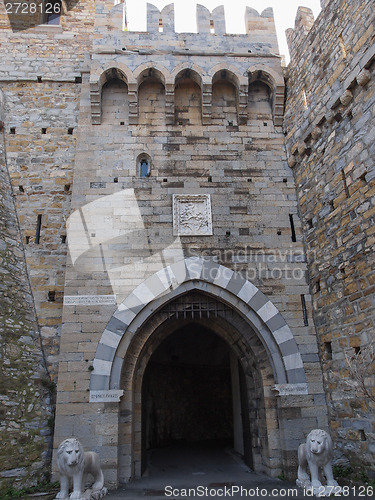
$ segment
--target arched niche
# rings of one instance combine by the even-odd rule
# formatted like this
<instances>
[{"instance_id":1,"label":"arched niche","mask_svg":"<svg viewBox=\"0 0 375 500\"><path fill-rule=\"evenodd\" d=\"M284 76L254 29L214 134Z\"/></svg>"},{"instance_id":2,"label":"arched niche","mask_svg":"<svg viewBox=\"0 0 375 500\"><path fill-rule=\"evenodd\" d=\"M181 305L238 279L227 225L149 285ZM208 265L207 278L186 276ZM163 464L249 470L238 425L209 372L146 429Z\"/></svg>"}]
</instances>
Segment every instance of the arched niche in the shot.
<instances>
[{"instance_id":1,"label":"arched niche","mask_svg":"<svg viewBox=\"0 0 375 500\"><path fill-rule=\"evenodd\" d=\"M211 116L211 123L215 125L219 125L234 126L238 125L238 120L239 90L240 84L239 79L235 73L226 69L221 69L215 73L212 79L212 93Z\"/></svg>"},{"instance_id":2,"label":"arched niche","mask_svg":"<svg viewBox=\"0 0 375 500\"><path fill-rule=\"evenodd\" d=\"M202 77L198 72L190 68L186 68L179 71L175 76L174 93L175 115L175 123L182 125L198 125L202 123Z\"/></svg>"},{"instance_id":3,"label":"arched niche","mask_svg":"<svg viewBox=\"0 0 375 500\"><path fill-rule=\"evenodd\" d=\"M255 80L249 84L248 91L248 118L250 122L254 120L272 120L272 92L271 88L267 84L260 80Z\"/></svg>"},{"instance_id":4,"label":"arched niche","mask_svg":"<svg viewBox=\"0 0 375 500\"><path fill-rule=\"evenodd\" d=\"M107 78L102 88L102 123L105 124L128 125L129 121L129 110L128 87L127 83L125 82L123 78L120 79L118 74Z\"/></svg>"},{"instance_id":5,"label":"arched niche","mask_svg":"<svg viewBox=\"0 0 375 500\"><path fill-rule=\"evenodd\" d=\"M108 63L107 67L97 69L92 71L90 78L90 90L91 112L92 124L99 125L102 121L102 99L103 87L108 83L107 87L110 87L114 81L117 82L117 86L125 89L124 84L127 86L129 109L129 117L132 113L134 108L134 99L136 102L136 92L135 92L133 76L131 70L126 66L116 62Z\"/></svg>"},{"instance_id":6,"label":"arched niche","mask_svg":"<svg viewBox=\"0 0 375 500\"><path fill-rule=\"evenodd\" d=\"M272 117L275 126L282 126L284 107L284 98L285 86L283 77L270 68L263 65L259 65L257 66L253 66L248 69L249 99L251 98L256 100L255 94L260 91L263 95L264 99L268 91L266 87L268 87L270 94L270 103L272 111ZM255 92L256 88L255 82L259 82L257 92ZM249 110L250 108L250 101L249 103Z\"/></svg>"}]
</instances>

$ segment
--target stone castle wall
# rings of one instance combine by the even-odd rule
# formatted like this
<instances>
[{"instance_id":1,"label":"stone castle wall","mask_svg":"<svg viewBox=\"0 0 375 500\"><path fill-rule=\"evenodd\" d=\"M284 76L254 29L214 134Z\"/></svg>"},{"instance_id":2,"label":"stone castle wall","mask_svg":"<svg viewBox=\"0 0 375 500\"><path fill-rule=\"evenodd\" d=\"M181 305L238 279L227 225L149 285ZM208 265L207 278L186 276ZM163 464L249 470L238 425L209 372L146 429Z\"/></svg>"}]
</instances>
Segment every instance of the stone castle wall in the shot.
<instances>
[{"instance_id":1,"label":"stone castle wall","mask_svg":"<svg viewBox=\"0 0 375 500\"><path fill-rule=\"evenodd\" d=\"M113 316L119 306L118 315L126 307L121 303L140 285L138 312L145 308L149 292L143 282L164 268L192 257L214 257L230 273L236 270L239 288L247 278L272 301L270 316L278 310L289 326L304 363L310 393L277 400L271 390L273 375L263 376L265 408L278 409L282 422L277 426L277 415L269 416L258 425L262 446L254 444L256 469L276 476L283 469L296 467L296 449L305 435L303 429L327 425L324 395L312 321L302 237L291 170L287 165L281 126L284 96L284 83L272 14L269 9L260 15L251 10L246 13L249 27L258 23L259 33L244 35L226 35L217 12L200 25L199 34L177 34L173 28L173 10L166 7L161 13L149 5L147 34L122 31L123 4L112 7L98 3L90 75L83 75L72 196L72 214L68 222L68 237L70 249L64 293L69 302L64 304L57 400L55 445L70 435L80 436L85 447L100 451L109 484L116 485L140 474L140 429L139 396L129 377L108 389L126 389L121 404L89 399L106 392L105 380L110 371L117 373L131 340L130 333L124 334L125 324ZM172 197L177 195L211 196L213 234L176 236ZM80 296L114 295L116 303L85 302ZM150 171L147 176L140 176L140 161L148 158ZM124 365L124 372L137 360L133 354ZM218 33L210 33L209 21L212 16ZM145 341L139 331L137 344ZM268 364L266 356L255 361ZM110 360L116 350L113 368Z\"/></svg>"},{"instance_id":2,"label":"stone castle wall","mask_svg":"<svg viewBox=\"0 0 375 500\"><path fill-rule=\"evenodd\" d=\"M6 15L4 2L0 2L0 37L2 48L2 62L0 72L0 84L2 91L2 145L7 164L3 163L4 173L1 189L6 202L2 207L2 219L5 242L3 260L5 271L3 283L10 292L2 298L1 311L6 311L2 327L3 371L2 404L2 427L1 462L7 466L2 469L2 489L11 483L16 487L29 486L50 475L51 441L54 424L52 404L55 394L61 326L62 299L67 248L65 222L70 213L72 177L76 140L76 130L81 82L85 64L84 60L90 46L89 33L92 29L94 3L89 1L78 5L72 4L71 9L62 16L59 26L37 25L29 15L11 16ZM42 350L47 366L42 369ZM44 372L42 386L40 370Z\"/></svg>"},{"instance_id":3,"label":"stone castle wall","mask_svg":"<svg viewBox=\"0 0 375 500\"><path fill-rule=\"evenodd\" d=\"M1 349L0 357L1 403L0 413L1 419L0 459L2 464L0 475L0 492L7 488L8 484L34 485L46 477L51 452L52 436L52 408L50 380L46 369L43 349L40 342L39 329L25 259L23 243L7 166L7 160L4 145L3 116L3 96L0 91L0 270L1 276L0 313L0 327Z\"/></svg>"},{"instance_id":4,"label":"stone castle wall","mask_svg":"<svg viewBox=\"0 0 375 500\"><path fill-rule=\"evenodd\" d=\"M326 4L315 23L310 9L299 8L295 29L287 32L291 55L288 77L288 95L284 125L290 164L294 171L305 240L313 298L314 315L329 407L332 436L339 449L354 465L358 463L370 465L374 463L374 408L370 401L340 381L348 376L345 353L351 356L365 347L374 336L375 305L373 300L375 288L374 235L375 194L374 141L374 58L375 52L373 28L374 12L372 2L333 0Z\"/></svg>"},{"instance_id":5,"label":"stone castle wall","mask_svg":"<svg viewBox=\"0 0 375 500\"><path fill-rule=\"evenodd\" d=\"M65 222L70 213L73 167L76 143L76 132L82 75L85 70L85 59L90 49L90 34L93 26L93 1L78 5L72 4L72 8L62 15L60 25L31 25L29 16L20 14L17 19L26 23L23 29L14 29L14 16L6 16L4 3L0 3L0 37L3 50L0 84L4 95L4 134L8 165L16 204L36 310L50 373L55 380L57 373L57 358L61 328L62 299L67 248Z\"/></svg>"},{"instance_id":6,"label":"stone castle wall","mask_svg":"<svg viewBox=\"0 0 375 500\"><path fill-rule=\"evenodd\" d=\"M100 451L107 482L113 486L139 473L140 395L124 368L121 388L129 388L121 403L90 401L90 393L101 390L118 337L116 314L137 289L136 310L153 291L142 285L164 267L195 257L215 257L227 272L238 272L222 289L223 296L248 280L273 302L265 302L263 315L271 324L278 310L292 333L283 347L287 356L295 340L306 374L309 393L277 398L271 389L274 379L266 353L258 346L258 357L247 352L249 371L259 366L259 388L264 384L263 419L258 419L254 444L255 467L273 475L294 470L298 445L311 427L327 427L326 402L322 383L321 362L324 370L333 437L342 452L368 464L373 460L373 426L369 405L332 377L332 371L345 374L344 352L367 344L373 319L373 162L373 49L371 45L373 14L367 2L330 0L315 23L310 12L300 7L295 28L288 35L292 58L288 79L288 95L284 127L287 139L287 155L283 132L284 82L271 8L262 13L246 8L246 35L227 35L222 7L210 12L199 5L197 34L175 34L173 6L167 6L160 12L149 4L147 33L124 32L123 4L89 1L67 3L58 26L37 25L40 19L10 18L0 3L0 40L3 48L0 81L4 96L4 147L10 179L3 173L4 193L14 192L14 202L7 197L2 209L5 239L9 234L8 218L18 230L5 250L9 281L16 281L16 272L25 277L14 290L14 305L26 296L25 317L7 302L6 331L27 373L31 364L20 355L20 328L40 333L51 380L58 380L55 444L68 437L77 436L85 447ZM6 429L18 429L10 459L15 462L21 451L18 437L28 440L32 457L47 459L48 417L47 398L30 386L20 407L5 393ZM210 195L213 235L176 236L173 196ZM42 363L42 353L32 332L25 342L32 353L32 366ZM160 317L153 317L139 336L147 352L155 348L144 341L159 325ZM111 370L119 371L119 356L124 358L128 343L125 335ZM135 365L137 346L132 345L126 367ZM242 340L231 333L227 339L232 348ZM31 422L16 412L29 407ZM141 161L146 160L149 172L141 177ZM19 475L28 479L28 463ZM19 366L10 359L4 370ZM307 263L314 300L311 304ZM312 312L318 333L317 347ZM27 273L22 262L24 247Z\"/></svg>"}]
</instances>

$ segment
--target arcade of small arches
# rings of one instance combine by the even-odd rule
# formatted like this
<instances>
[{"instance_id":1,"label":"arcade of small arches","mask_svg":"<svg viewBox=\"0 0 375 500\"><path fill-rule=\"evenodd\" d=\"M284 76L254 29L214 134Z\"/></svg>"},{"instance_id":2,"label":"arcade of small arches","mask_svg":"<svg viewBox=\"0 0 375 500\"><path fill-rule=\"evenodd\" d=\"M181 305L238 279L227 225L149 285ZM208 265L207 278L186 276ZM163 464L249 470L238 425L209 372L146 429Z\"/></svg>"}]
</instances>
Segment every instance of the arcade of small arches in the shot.
<instances>
[{"instance_id":1,"label":"arcade of small arches","mask_svg":"<svg viewBox=\"0 0 375 500\"><path fill-rule=\"evenodd\" d=\"M122 106L122 125L154 124L157 120L164 120L166 125L224 125L229 126L246 125L248 120L259 119L273 121L275 126L281 126L284 107L284 80L270 68L261 65L249 67L244 74L240 74L236 68L218 64L207 73L196 64L181 65L170 72L163 66L152 63L144 63L132 72L128 66L115 62L105 69L99 68L93 71L90 78L91 115L93 124L105 123L104 116L107 108L113 107L113 95L115 95L116 104Z\"/></svg>"}]
</instances>

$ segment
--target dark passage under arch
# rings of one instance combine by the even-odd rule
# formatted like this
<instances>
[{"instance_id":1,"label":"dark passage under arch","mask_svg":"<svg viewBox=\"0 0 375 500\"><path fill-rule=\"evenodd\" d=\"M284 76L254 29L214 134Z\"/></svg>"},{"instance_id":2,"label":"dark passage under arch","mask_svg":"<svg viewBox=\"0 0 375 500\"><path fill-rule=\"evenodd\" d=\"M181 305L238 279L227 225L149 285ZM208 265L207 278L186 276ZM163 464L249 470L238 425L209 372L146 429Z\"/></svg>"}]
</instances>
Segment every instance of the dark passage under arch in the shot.
<instances>
[{"instance_id":1,"label":"dark passage under arch","mask_svg":"<svg viewBox=\"0 0 375 500\"><path fill-rule=\"evenodd\" d=\"M176 330L163 341L150 358L144 375L142 387L142 470L146 468L148 450L167 446L197 447L197 449L217 447L234 447L234 433L240 432L242 438L250 439L249 433L243 434L243 429L234 428L239 425L234 420L234 416L243 412L234 405L241 405L240 383L237 377L233 381L233 363L238 371L238 363L231 353L228 344L210 329L198 322L188 321Z\"/></svg>"}]
</instances>

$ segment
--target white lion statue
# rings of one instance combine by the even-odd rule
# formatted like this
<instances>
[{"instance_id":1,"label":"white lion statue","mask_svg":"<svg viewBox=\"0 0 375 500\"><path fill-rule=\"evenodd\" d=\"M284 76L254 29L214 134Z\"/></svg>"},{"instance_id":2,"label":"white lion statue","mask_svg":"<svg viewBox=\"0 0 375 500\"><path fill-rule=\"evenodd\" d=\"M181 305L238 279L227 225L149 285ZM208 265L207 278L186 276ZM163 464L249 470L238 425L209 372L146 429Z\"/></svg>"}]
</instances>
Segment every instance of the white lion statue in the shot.
<instances>
[{"instance_id":1,"label":"white lion statue","mask_svg":"<svg viewBox=\"0 0 375 500\"><path fill-rule=\"evenodd\" d=\"M57 452L57 466L60 473L60 490L55 498L61 500L98 500L106 495L107 490L104 486L104 477L100 465L100 460L98 454L94 452L84 452L82 445L76 438L70 438L63 441L59 446ZM87 474L93 475L94 483L90 489L84 491ZM73 490L69 497L69 489L72 483Z\"/></svg>"},{"instance_id":2,"label":"white lion statue","mask_svg":"<svg viewBox=\"0 0 375 500\"><path fill-rule=\"evenodd\" d=\"M306 439L306 443L301 444L298 449L298 461L299 461L297 485L303 488L312 490L315 495L321 496L341 493L341 488L333 477L332 466L332 462L333 450L331 437L326 431L319 429L313 429L308 435ZM322 482L325 475L327 484L323 487ZM309 468L311 476L311 482L308 472L307 467Z\"/></svg>"}]
</instances>

